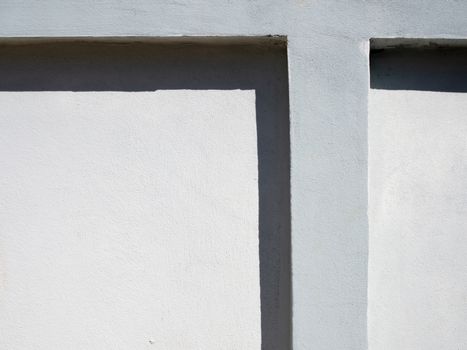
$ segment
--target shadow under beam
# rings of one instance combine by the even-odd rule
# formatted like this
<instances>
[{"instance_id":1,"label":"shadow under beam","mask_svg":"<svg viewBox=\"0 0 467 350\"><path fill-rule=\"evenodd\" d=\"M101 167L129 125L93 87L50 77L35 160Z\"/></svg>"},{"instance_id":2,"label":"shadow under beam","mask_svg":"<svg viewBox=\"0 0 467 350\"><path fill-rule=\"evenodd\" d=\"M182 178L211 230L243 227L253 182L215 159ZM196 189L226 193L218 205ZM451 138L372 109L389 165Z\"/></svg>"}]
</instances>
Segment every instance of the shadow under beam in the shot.
<instances>
[{"instance_id":1,"label":"shadow under beam","mask_svg":"<svg viewBox=\"0 0 467 350\"><path fill-rule=\"evenodd\" d=\"M21 44L0 44L0 91L149 91L173 89L254 89L256 93L256 105L259 184L259 220L262 348L266 350L286 350L291 348L290 224L290 155L288 86L286 49L282 46L233 44L225 45L188 45L139 43L71 42L62 41Z\"/></svg>"}]
</instances>

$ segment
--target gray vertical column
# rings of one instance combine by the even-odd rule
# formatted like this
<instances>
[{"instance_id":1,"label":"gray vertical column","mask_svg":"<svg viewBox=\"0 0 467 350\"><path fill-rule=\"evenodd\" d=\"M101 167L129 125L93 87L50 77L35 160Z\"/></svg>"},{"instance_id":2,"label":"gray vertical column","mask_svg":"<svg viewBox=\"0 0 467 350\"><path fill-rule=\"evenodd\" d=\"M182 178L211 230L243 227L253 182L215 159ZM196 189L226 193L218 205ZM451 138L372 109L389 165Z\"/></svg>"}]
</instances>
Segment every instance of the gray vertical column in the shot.
<instances>
[{"instance_id":1,"label":"gray vertical column","mask_svg":"<svg viewBox=\"0 0 467 350\"><path fill-rule=\"evenodd\" d=\"M291 128L291 197L292 219L292 286L293 342L294 350L336 350L367 349L367 266L368 244L367 193L367 108L368 82L368 42L328 36L314 38L289 37L289 49Z\"/></svg>"}]
</instances>

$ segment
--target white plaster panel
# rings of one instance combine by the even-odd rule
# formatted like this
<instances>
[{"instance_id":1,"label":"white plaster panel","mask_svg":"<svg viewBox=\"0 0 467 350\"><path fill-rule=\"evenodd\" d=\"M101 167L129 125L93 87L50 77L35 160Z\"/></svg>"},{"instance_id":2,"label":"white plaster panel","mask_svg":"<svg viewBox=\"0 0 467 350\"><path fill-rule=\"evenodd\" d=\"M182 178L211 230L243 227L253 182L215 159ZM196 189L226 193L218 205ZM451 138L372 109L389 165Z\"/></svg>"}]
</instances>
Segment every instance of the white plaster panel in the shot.
<instances>
[{"instance_id":1,"label":"white plaster panel","mask_svg":"<svg viewBox=\"0 0 467 350\"><path fill-rule=\"evenodd\" d=\"M152 92L0 92L0 339L0 348L10 350L45 349L261 349L258 231L258 173L255 104L255 92L251 90L168 90Z\"/></svg>"},{"instance_id":2,"label":"white plaster panel","mask_svg":"<svg viewBox=\"0 0 467 350\"><path fill-rule=\"evenodd\" d=\"M370 95L369 122L369 220L370 224L369 285L369 350L418 350L467 349L467 158L467 93L423 91L384 90L372 89Z\"/></svg>"}]
</instances>

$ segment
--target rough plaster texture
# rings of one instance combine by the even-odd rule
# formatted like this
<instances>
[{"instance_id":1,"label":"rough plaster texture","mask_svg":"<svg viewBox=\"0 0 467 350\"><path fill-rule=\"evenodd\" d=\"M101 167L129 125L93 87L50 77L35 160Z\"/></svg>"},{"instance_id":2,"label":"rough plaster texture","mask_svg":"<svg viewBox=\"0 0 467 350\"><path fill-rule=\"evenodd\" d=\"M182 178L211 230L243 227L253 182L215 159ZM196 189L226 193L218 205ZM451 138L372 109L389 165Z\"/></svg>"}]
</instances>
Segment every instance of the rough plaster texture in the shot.
<instances>
[{"instance_id":1,"label":"rough plaster texture","mask_svg":"<svg viewBox=\"0 0 467 350\"><path fill-rule=\"evenodd\" d=\"M367 100L369 84L369 39L374 37L449 38L465 38L467 34L467 2L455 0L402 1L317 0L229 1L205 0L196 1L182 0L160 1L140 0L125 4L116 0L99 1L79 0L38 2L31 0L7 0L0 3L0 35L4 37L68 37L85 36L96 37L115 36L162 37L169 36L258 36L279 34L287 36L290 99L292 248L292 311L293 349L365 349L367 345L367 267L368 233L367 204Z\"/></svg>"},{"instance_id":2,"label":"rough plaster texture","mask_svg":"<svg viewBox=\"0 0 467 350\"><path fill-rule=\"evenodd\" d=\"M453 349L463 349L467 347L467 235L467 184L466 175L467 93L374 89L370 94L369 151L369 212L370 224L369 291L369 346L370 350Z\"/></svg>"},{"instance_id":3,"label":"rough plaster texture","mask_svg":"<svg viewBox=\"0 0 467 350\"><path fill-rule=\"evenodd\" d=\"M173 89L206 90L229 90L238 89L255 91L255 103L258 170L259 210L259 243L261 302L261 326L262 346L266 349L287 349L290 341L290 241L289 136L287 86L287 58L283 46L268 46L246 45L237 43L226 45L219 44L175 45L164 43L115 43L62 42L21 45L7 45L0 48L0 91L48 91L52 90L67 91L148 91Z\"/></svg>"},{"instance_id":4,"label":"rough plaster texture","mask_svg":"<svg viewBox=\"0 0 467 350\"><path fill-rule=\"evenodd\" d=\"M369 217L370 221L369 268L369 348L373 350L394 349L462 349L467 347L467 260L466 211L467 189L466 173L467 145L465 136L467 132L466 49L451 50L392 50L372 54L372 85L369 108Z\"/></svg>"},{"instance_id":5,"label":"rough plaster texture","mask_svg":"<svg viewBox=\"0 0 467 350\"><path fill-rule=\"evenodd\" d=\"M1 250L0 349L214 349L261 349L260 290L258 239L258 173L255 106L255 92L250 90L212 91L167 90L151 92L0 92L1 208Z\"/></svg>"}]
</instances>

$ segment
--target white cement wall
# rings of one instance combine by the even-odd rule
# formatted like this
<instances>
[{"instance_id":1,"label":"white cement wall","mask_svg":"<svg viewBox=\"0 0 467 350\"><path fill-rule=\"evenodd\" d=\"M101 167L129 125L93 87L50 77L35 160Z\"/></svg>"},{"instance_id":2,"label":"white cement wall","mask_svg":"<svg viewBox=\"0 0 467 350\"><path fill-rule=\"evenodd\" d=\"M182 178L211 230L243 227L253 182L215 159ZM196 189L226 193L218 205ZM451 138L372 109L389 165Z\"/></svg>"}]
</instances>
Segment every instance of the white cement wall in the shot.
<instances>
[{"instance_id":1,"label":"white cement wall","mask_svg":"<svg viewBox=\"0 0 467 350\"><path fill-rule=\"evenodd\" d=\"M0 92L0 99L0 313L0 349L10 350L119 349L261 349L261 337L258 231L258 172L255 91L229 90L210 91L166 90L155 92Z\"/></svg>"},{"instance_id":2,"label":"white cement wall","mask_svg":"<svg viewBox=\"0 0 467 350\"><path fill-rule=\"evenodd\" d=\"M467 94L441 91L419 91L372 89L370 93L369 120L369 219L370 223L369 262L369 350L440 350L467 349L467 193Z\"/></svg>"},{"instance_id":3,"label":"white cement wall","mask_svg":"<svg viewBox=\"0 0 467 350\"><path fill-rule=\"evenodd\" d=\"M206 36L210 37L283 35L287 36L290 110L292 265L292 324L294 350L367 349L367 274L368 234L367 131L369 76L369 38L467 38L467 2L455 0L392 0L357 1L327 0L260 1L176 0L161 1L145 0L124 3L120 1L62 0L37 1L27 0L5 0L0 3L0 34L4 38L39 37L54 38L101 37L127 37L150 38L155 37Z\"/></svg>"}]
</instances>

